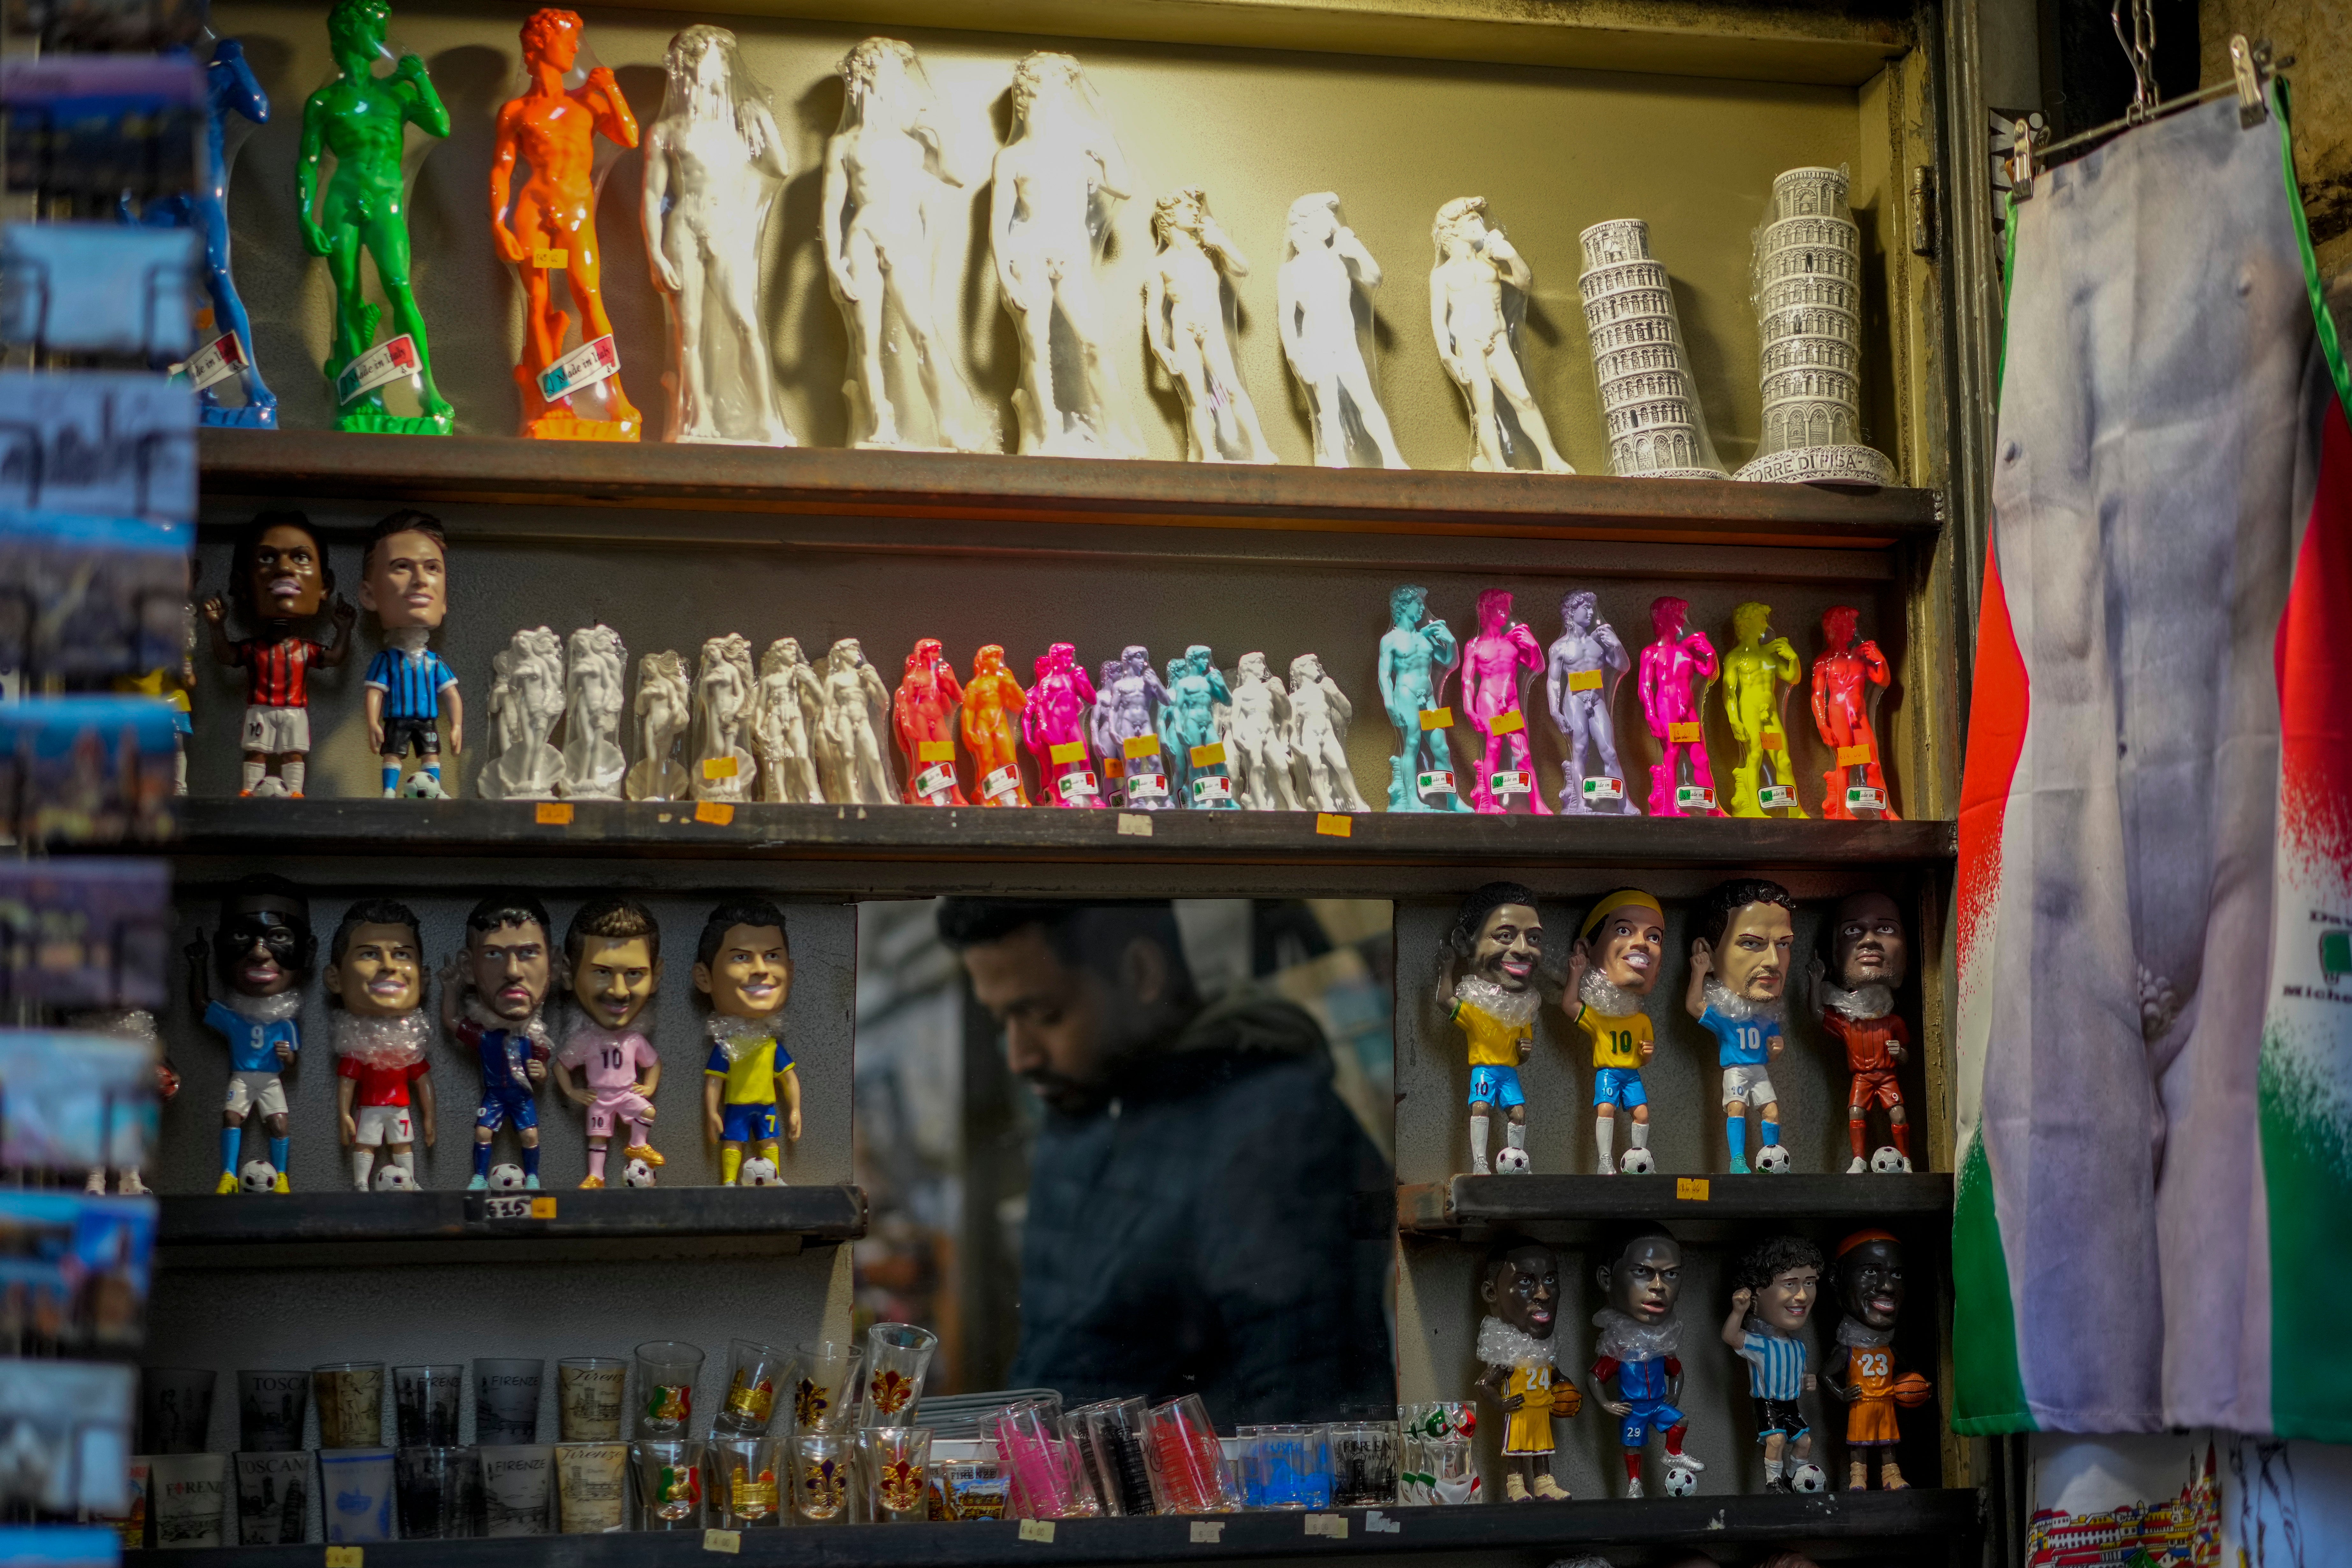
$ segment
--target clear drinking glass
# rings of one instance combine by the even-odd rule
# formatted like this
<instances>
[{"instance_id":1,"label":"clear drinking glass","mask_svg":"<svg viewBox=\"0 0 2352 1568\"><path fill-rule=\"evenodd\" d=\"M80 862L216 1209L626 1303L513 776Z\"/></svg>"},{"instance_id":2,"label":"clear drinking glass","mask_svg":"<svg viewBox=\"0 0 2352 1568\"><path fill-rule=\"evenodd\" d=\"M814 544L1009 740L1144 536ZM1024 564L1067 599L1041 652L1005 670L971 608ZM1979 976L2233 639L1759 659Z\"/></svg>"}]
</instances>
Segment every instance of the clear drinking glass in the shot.
<instances>
[{"instance_id":1,"label":"clear drinking glass","mask_svg":"<svg viewBox=\"0 0 2352 1568\"><path fill-rule=\"evenodd\" d=\"M403 1540L451 1540L475 1537L480 1482L479 1462L474 1447L449 1446L413 1446L397 1448L394 1460L395 1486L400 1535Z\"/></svg>"},{"instance_id":2,"label":"clear drinking glass","mask_svg":"<svg viewBox=\"0 0 2352 1568\"><path fill-rule=\"evenodd\" d=\"M766 1436L731 1436L711 1438L707 1448L709 1505L718 1528L731 1530L777 1526L783 1522L778 1479L779 1441Z\"/></svg>"},{"instance_id":3,"label":"clear drinking glass","mask_svg":"<svg viewBox=\"0 0 2352 1568\"><path fill-rule=\"evenodd\" d=\"M299 1452L302 1447L305 1411L310 1395L310 1374L299 1369L244 1370L237 1372L241 1450L255 1452Z\"/></svg>"},{"instance_id":4,"label":"clear drinking glass","mask_svg":"<svg viewBox=\"0 0 2352 1568\"><path fill-rule=\"evenodd\" d=\"M327 1544L372 1544L394 1539L394 1453L390 1447L320 1450L320 1491Z\"/></svg>"},{"instance_id":5,"label":"clear drinking glass","mask_svg":"<svg viewBox=\"0 0 2352 1568\"><path fill-rule=\"evenodd\" d=\"M1234 1511L1242 1505L1223 1463L1223 1446L1199 1394L1188 1394L1146 1411L1143 1446L1155 1506L1160 1513L1184 1514Z\"/></svg>"},{"instance_id":6,"label":"clear drinking glass","mask_svg":"<svg viewBox=\"0 0 2352 1568\"><path fill-rule=\"evenodd\" d=\"M849 1518L853 1444L847 1435L831 1430L803 1433L792 1438L792 1510L796 1522L808 1525L831 1525L844 1522Z\"/></svg>"},{"instance_id":7,"label":"clear drinking glass","mask_svg":"<svg viewBox=\"0 0 2352 1568\"><path fill-rule=\"evenodd\" d=\"M401 1447L447 1446L457 1443L466 1370L462 1363L397 1366L393 1369L396 1434Z\"/></svg>"},{"instance_id":8,"label":"clear drinking glass","mask_svg":"<svg viewBox=\"0 0 2352 1568\"><path fill-rule=\"evenodd\" d=\"M729 1384L722 1404L713 1416L712 1436L754 1436L768 1432L779 1388L792 1388L795 1374L793 1359L774 1347L744 1339L730 1341Z\"/></svg>"},{"instance_id":9,"label":"clear drinking glass","mask_svg":"<svg viewBox=\"0 0 2352 1568\"><path fill-rule=\"evenodd\" d=\"M382 1363L341 1363L319 1365L312 1369L312 1388L319 1418L320 1449L374 1448L382 1445L384 1368Z\"/></svg>"},{"instance_id":10,"label":"clear drinking glass","mask_svg":"<svg viewBox=\"0 0 2352 1568\"><path fill-rule=\"evenodd\" d=\"M1058 1409L1037 1401L1022 1401L1007 1406L985 1426L993 1438L1009 1483L1012 1509L1016 1517L1036 1519L1091 1517L1101 1511L1072 1445L1064 1438Z\"/></svg>"},{"instance_id":11,"label":"clear drinking glass","mask_svg":"<svg viewBox=\"0 0 2352 1568\"><path fill-rule=\"evenodd\" d=\"M857 1434L862 1478L866 1490L868 1519L875 1523L906 1523L925 1521L929 1514L929 1470L932 1429L910 1426L875 1426L863 1429Z\"/></svg>"},{"instance_id":12,"label":"clear drinking glass","mask_svg":"<svg viewBox=\"0 0 2352 1568\"><path fill-rule=\"evenodd\" d=\"M565 1442L612 1442L620 1440L628 1363L619 1357L568 1357L558 1361L559 1440Z\"/></svg>"},{"instance_id":13,"label":"clear drinking glass","mask_svg":"<svg viewBox=\"0 0 2352 1568\"><path fill-rule=\"evenodd\" d=\"M1331 1506L1331 1492L1327 1431L1321 1425L1263 1425L1249 1433L1250 1450L1244 1467L1246 1504L1253 1509L1323 1509Z\"/></svg>"},{"instance_id":14,"label":"clear drinking glass","mask_svg":"<svg viewBox=\"0 0 2352 1568\"><path fill-rule=\"evenodd\" d=\"M644 1529L653 1531L699 1530L702 1526L702 1471L705 1444L699 1439L643 1439L632 1444Z\"/></svg>"},{"instance_id":15,"label":"clear drinking glass","mask_svg":"<svg viewBox=\"0 0 2352 1568\"><path fill-rule=\"evenodd\" d=\"M218 1373L210 1369L147 1367L141 1370L141 1440L144 1452L155 1455L199 1454L207 1451L211 1415Z\"/></svg>"},{"instance_id":16,"label":"clear drinking glass","mask_svg":"<svg viewBox=\"0 0 2352 1568\"><path fill-rule=\"evenodd\" d=\"M551 1445L508 1445L478 1447L483 1508L483 1534L491 1537L539 1536L548 1533L550 1509L555 1484L555 1450Z\"/></svg>"},{"instance_id":17,"label":"clear drinking glass","mask_svg":"<svg viewBox=\"0 0 2352 1568\"><path fill-rule=\"evenodd\" d=\"M672 1441L685 1436L690 1427L693 1399L705 1353L698 1348L680 1342L661 1341L643 1342L635 1350L637 1380L635 1431L638 1437Z\"/></svg>"},{"instance_id":18,"label":"clear drinking glass","mask_svg":"<svg viewBox=\"0 0 2352 1568\"><path fill-rule=\"evenodd\" d=\"M849 1425L848 1416L857 1408L863 1353L859 1348L845 1342L819 1342L796 1346L795 1355L799 1369L794 1398L794 1430L803 1433L845 1430Z\"/></svg>"},{"instance_id":19,"label":"clear drinking glass","mask_svg":"<svg viewBox=\"0 0 2352 1568\"><path fill-rule=\"evenodd\" d=\"M556 1445L559 1530L565 1534L614 1532L626 1529L625 1491L629 1446L617 1442L584 1442Z\"/></svg>"},{"instance_id":20,"label":"clear drinking glass","mask_svg":"<svg viewBox=\"0 0 2352 1568\"><path fill-rule=\"evenodd\" d=\"M226 1454L199 1453L148 1456L156 1545L162 1549L193 1549L226 1545L230 1457Z\"/></svg>"},{"instance_id":21,"label":"clear drinking glass","mask_svg":"<svg viewBox=\"0 0 2352 1568\"><path fill-rule=\"evenodd\" d=\"M1328 1445L1335 1508L1385 1507L1397 1503L1399 1484L1399 1436L1395 1423L1336 1423L1328 1427Z\"/></svg>"},{"instance_id":22,"label":"clear drinking glass","mask_svg":"<svg viewBox=\"0 0 2352 1568\"><path fill-rule=\"evenodd\" d=\"M475 1360L476 1440L498 1446L534 1445L538 1437L539 1416L545 1363L539 1358L498 1358Z\"/></svg>"},{"instance_id":23,"label":"clear drinking glass","mask_svg":"<svg viewBox=\"0 0 2352 1568\"><path fill-rule=\"evenodd\" d=\"M876 1324L868 1331L864 1381L858 1419L859 1427L910 1426L914 1420L928 1367L939 1343L936 1334L912 1324L885 1322Z\"/></svg>"},{"instance_id":24,"label":"clear drinking glass","mask_svg":"<svg viewBox=\"0 0 2352 1568\"><path fill-rule=\"evenodd\" d=\"M1115 1516L1149 1515L1156 1510L1143 1450L1146 1401L1139 1397L1105 1401L1071 1412L1065 1421L1071 1440L1085 1465L1090 1484L1105 1513Z\"/></svg>"},{"instance_id":25,"label":"clear drinking glass","mask_svg":"<svg viewBox=\"0 0 2352 1568\"><path fill-rule=\"evenodd\" d=\"M300 1545L307 1540L307 1507L315 1471L310 1455L298 1450L240 1451L234 1456L239 1546Z\"/></svg>"}]
</instances>

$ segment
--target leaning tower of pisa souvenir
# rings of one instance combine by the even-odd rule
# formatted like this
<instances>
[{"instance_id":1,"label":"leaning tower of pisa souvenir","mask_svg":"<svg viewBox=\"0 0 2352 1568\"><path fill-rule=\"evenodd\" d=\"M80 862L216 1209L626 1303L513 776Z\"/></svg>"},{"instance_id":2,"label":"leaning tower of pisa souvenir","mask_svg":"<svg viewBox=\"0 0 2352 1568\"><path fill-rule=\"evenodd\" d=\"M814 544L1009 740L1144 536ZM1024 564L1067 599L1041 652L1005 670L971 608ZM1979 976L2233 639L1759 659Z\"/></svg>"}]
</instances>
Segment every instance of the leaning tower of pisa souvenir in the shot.
<instances>
[{"instance_id":1,"label":"leaning tower of pisa souvenir","mask_svg":"<svg viewBox=\"0 0 2352 1568\"><path fill-rule=\"evenodd\" d=\"M1651 256L1645 222L1622 218L1597 225L1581 233L1585 268L1580 281L1611 449L1611 470L1619 477L1723 478L1699 416L1695 386L1687 366L1666 269Z\"/></svg>"},{"instance_id":2,"label":"leaning tower of pisa souvenir","mask_svg":"<svg viewBox=\"0 0 2352 1568\"><path fill-rule=\"evenodd\" d=\"M1743 479L1788 482L1822 481L1886 485L1896 481L1891 460L1860 441L1860 243L1858 227L1848 214L1846 169L1810 167L1790 170L1775 179L1767 223L1757 234L1752 275L1762 344L1763 435L1758 456L1735 477Z\"/></svg>"}]
</instances>

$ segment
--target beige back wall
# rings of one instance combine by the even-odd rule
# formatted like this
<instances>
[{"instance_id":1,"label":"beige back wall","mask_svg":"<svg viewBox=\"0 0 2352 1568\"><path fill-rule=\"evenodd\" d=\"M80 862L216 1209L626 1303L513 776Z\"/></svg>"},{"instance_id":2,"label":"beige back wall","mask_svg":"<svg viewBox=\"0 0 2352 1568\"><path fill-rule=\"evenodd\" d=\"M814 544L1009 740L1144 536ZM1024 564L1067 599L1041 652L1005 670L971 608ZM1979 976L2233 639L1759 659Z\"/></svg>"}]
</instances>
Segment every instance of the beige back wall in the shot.
<instances>
[{"instance_id":1,"label":"beige back wall","mask_svg":"<svg viewBox=\"0 0 2352 1568\"><path fill-rule=\"evenodd\" d=\"M1241 369L1272 442L1286 462L1307 461L1310 436L1281 357L1273 317L1285 210L1297 195L1329 188L1387 272L1377 327L1386 399L1404 456L1417 468L1465 468L1469 428L1458 395L1436 361L1427 318L1431 216L1444 199L1479 193L1538 273L1522 349L1533 387L1563 451L1581 471L1607 472L1607 454L1577 286L1580 230L1603 219L1643 216L1671 274L1706 413L1722 459L1734 467L1753 453L1759 420L1756 331L1747 279L1750 240L1775 174L1792 165L1854 161L1860 121L1853 89L1335 56L1035 39L1076 53L1109 107L1140 187L1117 215L1104 294L1122 314L1118 372L1152 456L1182 457L1178 403L1155 367L1148 375L1139 300L1155 196L1196 183L1254 268L1239 284ZM520 407L510 372L521 339L520 292L489 240L487 180L495 111L520 85L516 27L525 12L408 6L394 18L394 43L424 55L453 116L453 134L424 159L412 191L415 275L442 387L467 434L512 434ZM332 300L323 264L303 255L295 224L293 172L303 99L328 78L323 7L221 0L213 25L244 39L276 113L236 151L231 202L237 279L255 321L256 349L293 428L326 427L332 415L321 376ZM766 321L791 427L807 444L842 444L846 337L824 282L816 236L820 155L842 105L835 62L865 31L829 24L733 19L749 64L772 93L793 173L770 224ZM667 326L646 273L637 205L642 160L635 152L611 161L598 224L607 252L606 288L630 395L660 429ZM1033 41L992 35L908 31L979 167L1004 132L1011 67ZM1016 352L985 261L985 186L976 188L959 307L968 375L1010 434ZM676 15L586 10L590 46L617 74L641 123L659 112L664 45L681 21ZM1883 308L1874 300L1866 330L1866 402L1886 407Z\"/></svg>"}]
</instances>

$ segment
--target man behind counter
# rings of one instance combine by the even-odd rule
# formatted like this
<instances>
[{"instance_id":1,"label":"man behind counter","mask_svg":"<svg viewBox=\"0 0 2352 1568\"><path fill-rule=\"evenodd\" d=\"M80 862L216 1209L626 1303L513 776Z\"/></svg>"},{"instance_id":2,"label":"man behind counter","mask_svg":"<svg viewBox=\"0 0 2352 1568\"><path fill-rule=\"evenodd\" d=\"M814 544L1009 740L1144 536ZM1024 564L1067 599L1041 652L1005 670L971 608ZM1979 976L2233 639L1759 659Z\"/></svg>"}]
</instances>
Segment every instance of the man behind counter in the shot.
<instances>
[{"instance_id":1,"label":"man behind counter","mask_svg":"<svg viewBox=\"0 0 2352 1568\"><path fill-rule=\"evenodd\" d=\"M1089 904L948 899L938 915L942 942L961 954L977 999L1003 1026L1008 1064L1045 1105L1034 1149L1022 1257L1021 1334L1010 1382L1058 1388L1070 1405L1114 1395L1201 1394L1218 1425L1386 1415L1396 1398L1383 1297L1390 1247L1350 1228L1358 1192L1390 1193L1393 1174L1332 1089L1329 1049L1316 1022L1297 1005L1248 992L1205 1004L1187 966L1172 907L1166 902Z\"/></svg>"}]
</instances>

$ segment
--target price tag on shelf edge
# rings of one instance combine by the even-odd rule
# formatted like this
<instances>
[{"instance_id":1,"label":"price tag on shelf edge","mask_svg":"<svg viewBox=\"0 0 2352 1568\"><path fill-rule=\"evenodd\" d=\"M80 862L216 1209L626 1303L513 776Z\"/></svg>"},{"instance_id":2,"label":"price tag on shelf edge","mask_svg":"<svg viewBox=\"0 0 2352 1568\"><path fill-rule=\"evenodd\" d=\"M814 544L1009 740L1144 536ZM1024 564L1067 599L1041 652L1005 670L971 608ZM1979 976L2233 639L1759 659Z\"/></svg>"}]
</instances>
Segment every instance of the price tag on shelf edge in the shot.
<instances>
[{"instance_id":1,"label":"price tag on shelf edge","mask_svg":"<svg viewBox=\"0 0 2352 1568\"><path fill-rule=\"evenodd\" d=\"M1234 784L1230 778L1220 775L1192 779L1190 786L1194 805L1199 805L1230 802L1234 799Z\"/></svg>"},{"instance_id":2,"label":"price tag on shelf edge","mask_svg":"<svg viewBox=\"0 0 2352 1568\"><path fill-rule=\"evenodd\" d=\"M1676 788L1675 799L1678 807L1714 810L1716 805L1715 791L1709 786L1681 785Z\"/></svg>"},{"instance_id":3,"label":"price tag on shelf edge","mask_svg":"<svg viewBox=\"0 0 2352 1568\"><path fill-rule=\"evenodd\" d=\"M1423 771L1417 775L1417 792L1423 798L1435 795L1452 795L1456 793L1454 773L1450 770Z\"/></svg>"},{"instance_id":4,"label":"price tag on shelf edge","mask_svg":"<svg viewBox=\"0 0 2352 1568\"><path fill-rule=\"evenodd\" d=\"M608 334L569 353L541 374L539 383L542 398L552 403L617 374L619 359L614 339Z\"/></svg>"},{"instance_id":5,"label":"price tag on shelf edge","mask_svg":"<svg viewBox=\"0 0 2352 1568\"><path fill-rule=\"evenodd\" d=\"M1620 778L1604 777L1586 777L1581 784L1581 794L1587 801L1605 800L1622 801L1626 788Z\"/></svg>"}]
</instances>

